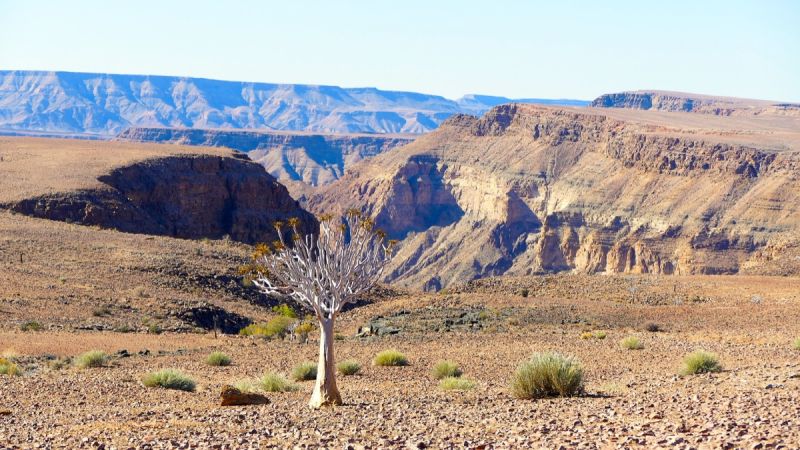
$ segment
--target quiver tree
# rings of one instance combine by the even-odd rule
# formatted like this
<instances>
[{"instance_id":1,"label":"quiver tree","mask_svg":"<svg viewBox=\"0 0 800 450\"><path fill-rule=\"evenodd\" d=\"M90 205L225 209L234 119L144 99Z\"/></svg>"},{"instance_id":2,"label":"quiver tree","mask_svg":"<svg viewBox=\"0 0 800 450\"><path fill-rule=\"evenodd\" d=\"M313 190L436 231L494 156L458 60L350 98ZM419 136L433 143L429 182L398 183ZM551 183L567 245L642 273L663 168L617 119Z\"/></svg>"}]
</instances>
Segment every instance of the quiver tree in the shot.
<instances>
[{"instance_id":1,"label":"quiver tree","mask_svg":"<svg viewBox=\"0 0 800 450\"><path fill-rule=\"evenodd\" d=\"M395 242L386 240L385 233L375 229L373 220L357 210L350 210L337 222L330 216L320 216L319 234L302 235L298 230L299 219L288 219L288 230L284 229L285 224L278 221L275 225L280 239L269 245L260 243L256 248L253 282L263 293L287 296L313 313L320 324L320 350L316 383L310 402L312 408L343 403L335 381L334 338L334 320L344 305L355 301L358 295L368 290L379 280L390 257Z\"/></svg>"}]
</instances>

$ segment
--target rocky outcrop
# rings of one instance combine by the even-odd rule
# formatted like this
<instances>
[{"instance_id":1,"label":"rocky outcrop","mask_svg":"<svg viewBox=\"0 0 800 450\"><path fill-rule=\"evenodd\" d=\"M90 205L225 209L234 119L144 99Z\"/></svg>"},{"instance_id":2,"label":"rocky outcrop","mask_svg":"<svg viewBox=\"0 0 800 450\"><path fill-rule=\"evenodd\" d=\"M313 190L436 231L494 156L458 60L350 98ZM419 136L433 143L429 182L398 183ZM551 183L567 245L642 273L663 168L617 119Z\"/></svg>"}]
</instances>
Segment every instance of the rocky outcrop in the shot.
<instances>
[{"instance_id":1,"label":"rocky outcrop","mask_svg":"<svg viewBox=\"0 0 800 450\"><path fill-rule=\"evenodd\" d=\"M595 273L724 274L758 270L768 249L790 249L800 245L800 152L797 128L790 125L780 146L773 146L755 120L752 131L742 128L736 135L720 132L718 122L685 132L668 116L640 112L640 119L620 119L618 114L604 114L600 109L581 111L520 105L502 105L480 118L463 115L454 116L437 130L404 147L354 166L351 172L309 200L309 208L321 212L341 203L363 209L374 216L378 225L403 240L386 278L411 287L436 290L467 280L495 275L564 271Z\"/></svg>"},{"instance_id":2,"label":"rocky outcrop","mask_svg":"<svg viewBox=\"0 0 800 450\"><path fill-rule=\"evenodd\" d=\"M607 108L626 108L631 109L669 111L674 112L678 111L728 116L733 115L760 115L764 114L800 116L800 104L784 103L745 99L709 96L674 92L654 91L635 91L606 94L602 95L590 103L590 107Z\"/></svg>"},{"instance_id":3,"label":"rocky outcrop","mask_svg":"<svg viewBox=\"0 0 800 450\"><path fill-rule=\"evenodd\" d=\"M249 392L244 392L234 386L226 385L221 389L220 396L220 406L234 406L255 405L268 404L269 400L267 397L261 394Z\"/></svg>"},{"instance_id":4,"label":"rocky outcrop","mask_svg":"<svg viewBox=\"0 0 800 450\"><path fill-rule=\"evenodd\" d=\"M129 128L118 135L116 139L122 141L149 142L218 147L224 147L249 153L250 159L264 166L268 172L282 182L297 181L313 186L327 184L341 177L349 166L359 161L412 142L414 137L409 135L374 135L352 134L348 135L255 131L186 129L162 128Z\"/></svg>"},{"instance_id":5,"label":"rocky outcrop","mask_svg":"<svg viewBox=\"0 0 800 450\"><path fill-rule=\"evenodd\" d=\"M246 156L232 157L187 154L148 159L117 168L98 178L102 185L98 188L47 194L0 206L31 216L116 229L127 232L162 235L192 239L229 237L234 240L249 243L268 242L278 238L273 225L274 221L297 217L301 219L303 229L308 232L316 227L316 219L289 196L289 192L260 166L248 160Z\"/></svg>"}]
</instances>

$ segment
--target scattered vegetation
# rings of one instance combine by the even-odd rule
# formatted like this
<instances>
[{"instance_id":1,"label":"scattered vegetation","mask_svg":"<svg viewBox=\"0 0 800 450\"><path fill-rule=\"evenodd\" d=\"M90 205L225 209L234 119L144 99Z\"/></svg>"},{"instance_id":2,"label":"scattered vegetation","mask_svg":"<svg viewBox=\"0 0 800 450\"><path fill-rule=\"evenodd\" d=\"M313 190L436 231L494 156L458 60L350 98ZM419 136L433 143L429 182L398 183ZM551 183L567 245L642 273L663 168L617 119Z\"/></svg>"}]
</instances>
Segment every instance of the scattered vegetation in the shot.
<instances>
[{"instance_id":1,"label":"scattered vegetation","mask_svg":"<svg viewBox=\"0 0 800 450\"><path fill-rule=\"evenodd\" d=\"M272 310L275 313L281 316L286 317L293 319L297 319L297 314L293 308L285 303L273 307Z\"/></svg>"},{"instance_id":2,"label":"scattered vegetation","mask_svg":"<svg viewBox=\"0 0 800 450\"><path fill-rule=\"evenodd\" d=\"M76 357L73 362L75 366L82 369L104 367L108 360L108 356L105 352L98 350L91 350Z\"/></svg>"},{"instance_id":3,"label":"scattered vegetation","mask_svg":"<svg viewBox=\"0 0 800 450\"><path fill-rule=\"evenodd\" d=\"M233 383L233 386L240 391L244 393L255 393L259 391L259 382L254 380L248 379L244 380L240 380Z\"/></svg>"},{"instance_id":4,"label":"scattered vegetation","mask_svg":"<svg viewBox=\"0 0 800 450\"><path fill-rule=\"evenodd\" d=\"M434 367L432 371L432 375L434 379L441 380L445 378L456 378L461 376L462 372L456 363L449 361L443 361L438 362Z\"/></svg>"},{"instance_id":5,"label":"scattered vegetation","mask_svg":"<svg viewBox=\"0 0 800 450\"><path fill-rule=\"evenodd\" d=\"M471 380L465 378L455 377L446 377L441 379L439 385L441 389L446 391L453 390L458 390L460 391L473 389L475 386L475 382Z\"/></svg>"},{"instance_id":6,"label":"scattered vegetation","mask_svg":"<svg viewBox=\"0 0 800 450\"><path fill-rule=\"evenodd\" d=\"M161 334L163 330L162 329L159 324L155 323L151 323L153 324L148 325L147 332L150 334Z\"/></svg>"},{"instance_id":7,"label":"scattered vegetation","mask_svg":"<svg viewBox=\"0 0 800 450\"><path fill-rule=\"evenodd\" d=\"M378 366L404 366L408 365L408 361L405 355L397 350L392 349L379 352L375 357L373 361L373 365Z\"/></svg>"},{"instance_id":8,"label":"scattered vegetation","mask_svg":"<svg viewBox=\"0 0 800 450\"><path fill-rule=\"evenodd\" d=\"M292 371L292 379L295 381L307 381L316 379L317 375L317 364L311 361L307 361L300 364L294 367Z\"/></svg>"},{"instance_id":9,"label":"scattered vegetation","mask_svg":"<svg viewBox=\"0 0 800 450\"><path fill-rule=\"evenodd\" d=\"M193 379L177 369L163 369L151 373L142 378L142 384L147 387L158 387L166 389L179 390L190 392L194 391L196 387L196 383Z\"/></svg>"},{"instance_id":10,"label":"scattered vegetation","mask_svg":"<svg viewBox=\"0 0 800 450\"><path fill-rule=\"evenodd\" d=\"M18 376L22 374L22 371L18 365L8 359L0 357L0 375L14 376Z\"/></svg>"},{"instance_id":11,"label":"scattered vegetation","mask_svg":"<svg viewBox=\"0 0 800 450\"><path fill-rule=\"evenodd\" d=\"M796 350L800 350L800 338L799 338L795 340L794 340L793 344L793 348Z\"/></svg>"},{"instance_id":12,"label":"scattered vegetation","mask_svg":"<svg viewBox=\"0 0 800 450\"><path fill-rule=\"evenodd\" d=\"M601 340L606 338L608 334L604 331L596 330L594 331L586 331L582 333L580 337L585 340L590 339L596 339Z\"/></svg>"},{"instance_id":13,"label":"scattered vegetation","mask_svg":"<svg viewBox=\"0 0 800 450\"><path fill-rule=\"evenodd\" d=\"M640 350L644 348L643 344L638 337L634 336L628 336L620 341L620 345L623 349L630 350Z\"/></svg>"},{"instance_id":14,"label":"scattered vegetation","mask_svg":"<svg viewBox=\"0 0 800 450\"><path fill-rule=\"evenodd\" d=\"M249 325L239 331L239 335L250 336L257 336L269 338L276 337L281 338L286 335L288 329L292 322L292 319L284 316L278 316L271 319L266 323L254 324Z\"/></svg>"},{"instance_id":15,"label":"scattered vegetation","mask_svg":"<svg viewBox=\"0 0 800 450\"><path fill-rule=\"evenodd\" d=\"M650 322L645 325L645 330L649 332L658 332L662 330L660 326L656 323L652 322Z\"/></svg>"},{"instance_id":16,"label":"scattered vegetation","mask_svg":"<svg viewBox=\"0 0 800 450\"><path fill-rule=\"evenodd\" d=\"M39 331L43 330L43 326L38 322L34 321L30 321L23 323L20 327L21 331L25 332L32 331Z\"/></svg>"},{"instance_id":17,"label":"scattered vegetation","mask_svg":"<svg viewBox=\"0 0 800 450\"><path fill-rule=\"evenodd\" d=\"M529 289L525 288L524 288L520 290L520 295L525 298L527 298L529 295Z\"/></svg>"},{"instance_id":18,"label":"scattered vegetation","mask_svg":"<svg viewBox=\"0 0 800 450\"><path fill-rule=\"evenodd\" d=\"M64 369L72 364L72 360L69 358L58 358L47 361L47 365L50 370L56 371Z\"/></svg>"},{"instance_id":19,"label":"scattered vegetation","mask_svg":"<svg viewBox=\"0 0 800 450\"><path fill-rule=\"evenodd\" d=\"M213 351L215 352L210 353L206 360L206 363L211 366L228 366L232 363L232 359L226 354L222 352L218 351Z\"/></svg>"},{"instance_id":20,"label":"scattered vegetation","mask_svg":"<svg viewBox=\"0 0 800 450\"><path fill-rule=\"evenodd\" d=\"M528 399L558 396L564 397L577 395L583 391L583 370L579 362L571 357L563 356L557 353L535 353L530 360L523 363L519 366L513 375L511 388L513 396L523 399Z\"/></svg>"},{"instance_id":21,"label":"scattered vegetation","mask_svg":"<svg viewBox=\"0 0 800 450\"><path fill-rule=\"evenodd\" d=\"M357 374L361 370L361 365L357 361L350 359L352 360L346 360L342 361L337 364L337 370L341 375L348 376Z\"/></svg>"},{"instance_id":22,"label":"scattered vegetation","mask_svg":"<svg viewBox=\"0 0 800 450\"><path fill-rule=\"evenodd\" d=\"M306 341L309 334L313 331L315 327L311 322L305 321L296 326L294 332L302 341Z\"/></svg>"},{"instance_id":23,"label":"scattered vegetation","mask_svg":"<svg viewBox=\"0 0 800 450\"><path fill-rule=\"evenodd\" d=\"M149 296L146 291L144 287L140 285L135 287L132 290L132 294L134 297L143 298L148 298Z\"/></svg>"},{"instance_id":24,"label":"scattered vegetation","mask_svg":"<svg viewBox=\"0 0 800 450\"><path fill-rule=\"evenodd\" d=\"M262 390L266 392L290 392L298 390L298 386L292 383L283 375L274 372L270 372L266 374L259 380L259 384Z\"/></svg>"},{"instance_id":25,"label":"scattered vegetation","mask_svg":"<svg viewBox=\"0 0 800 450\"><path fill-rule=\"evenodd\" d=\"M712 353L702 350L698 350L686 355L683 360L683 366L680 373L683 375L689 375L706 373L719 372L723 369L716 355Z\"/></svg>"}]
</instances>

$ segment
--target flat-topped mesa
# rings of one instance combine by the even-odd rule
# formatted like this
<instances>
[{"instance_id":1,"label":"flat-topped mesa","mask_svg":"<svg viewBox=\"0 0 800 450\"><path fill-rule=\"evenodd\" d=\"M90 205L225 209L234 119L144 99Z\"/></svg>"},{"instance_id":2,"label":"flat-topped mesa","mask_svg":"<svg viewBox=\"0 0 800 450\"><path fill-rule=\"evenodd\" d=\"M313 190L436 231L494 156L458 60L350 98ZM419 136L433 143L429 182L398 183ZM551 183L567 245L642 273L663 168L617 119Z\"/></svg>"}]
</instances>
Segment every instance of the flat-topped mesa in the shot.
<instances>
[{"instance_id":1,"label":"flat-topped mesa","mask_svg":"<svg viewBox=\"0 0 800 450\"><path fill-rule=\"evenodd\" d=\"M233 240L247 243L270 242L277 238L273 223L295 217L300 219L305 233L317 228L317 220L292 198L286 188L243 154L217 150L198 150L193 154L187 147L116 143L98 144L80 141L36 140L25 138L5 138L1 148L11 172L20 174L19 180L30 180L30 186L21 186L15 190L26 194L0 196L0 207L35 217L114 229L126 232L161 235L192 239L229 237ZM52 186L36 181L36 176L53 178L59 183ZM80 161L92 155L92 161ZM50 160L64 164L47 164Z\"/></svg>"},{"instance_id":2,"label":"flat-topped mesa","mask_svg":"<svg viewBox=\"0 0 800 450\"><path fill-rule=\"evenodd\" d=\"M300 132L265 131L257 130L230 130L144 127L132 127L119 134L116 139L121 141L166 143L199 146L222 147L247 152L250 159L264 166L268 172L282 182L296 181L313 186L324 185L341 177L349 166L365 158L371 157L411 142L417 136L409 135L382 134L323 134Z\"/></svg>"},{"instance_id":3,"label":"flat-topped mesa","mask_svg":"<svg viewBox=\"0 0 800 450\"><path fill-rule=\"evenodd\" d=\"M762 118L737 118L736 133L726 130L725 117L624 110L556 108L515 104L498 106L480 118L464 115L451 116L437 131L424 135L411 144L355 165L350 173L309 199L309 208L319 212L341 207L364 207L382 227L403 241L387 278L407 286L436 289L475 278L500 274L523 274L541 271L622 272L678 274L759 271L800 244L800 152L797 148L799 128L785 122L782 128L763 128ZM780 145L775 144L774 136L780 135Z\"/></svg>"},{"instance_id":4,"label":"flat-topped mesa","mask_svg":"<svg viewBox=\"0 0 800 450\"><path fill-rule=\"evenodd\" d=\"M604 94L594 100L590 105L591 107L606 108L621 108L678 112L688 112L726 116L735 115L752 115L767 114L800 116L800 104L775 102L760 100L710 96L686 93L662 91L632 91L616 93Z\"/></svg>"}]
</instances>

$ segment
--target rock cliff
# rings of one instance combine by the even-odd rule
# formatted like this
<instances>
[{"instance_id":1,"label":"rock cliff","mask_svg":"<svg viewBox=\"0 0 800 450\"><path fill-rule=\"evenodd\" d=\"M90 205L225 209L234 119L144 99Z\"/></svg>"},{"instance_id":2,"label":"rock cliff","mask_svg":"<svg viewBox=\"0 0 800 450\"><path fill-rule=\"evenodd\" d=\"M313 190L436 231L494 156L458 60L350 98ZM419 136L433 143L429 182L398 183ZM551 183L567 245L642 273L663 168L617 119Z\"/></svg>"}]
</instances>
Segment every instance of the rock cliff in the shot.
<instances>
[{"instance_id":1,"label":"rock cliff","mask_svg":"<svg viewBox=\"0 0 800 450\"><path fill-rule=\"evenodd\" d=\"M341 177L349 166L365 158L371 157L413 141L414 135L351 134L347 135L260 131L186 129L161 128L129 128L118 135L117 140L126 141L166 143L230 148L248 153L249 157L265 167L268 172L282 182L297 181L313 186L327 184Z\"/></svg>"},{"instance_id":2,"label":"rock cliff","mask_svg":"<svg viewBox=\"0 0 800 450\"><path fill-rule=\"evenodd\" d=\"M435 289L483 276L570 270L593 273L721 274L754 271L800 245L800 127L794 122L767 125L759 120L736 123L737 133L724 132L726 117L704 119L698 114L689 128L683 115L650 112L626 113L597 109L584 110L515 105L496 106L482 118L454 115L437 130L408 145L353 166L352 171L309 200L309 207L320 212L349 206L363 208L392 235L403 242L386 278L408 286Z\"/></svg>"},{"instance_id":3,"label":"rock cliff","mask_svg":"<svg viewBox=\"0 0 800 450\"><path fill-rule=\"evenodd\" d=\"M185 147L158 146L144 147L149 153L132 157L118 156L133 151L140 151L140 147L128 148L106 142L96 149L98 167L92 167L92 161L73 161L90 155L83 150L91 143L50 140L31 141L17 138L6 138L10 144L4 143L0 150L6 160L1 168L20 180L3 180L26 194L0 197L0 207L31 216L115 229L126 232L151 234L193 239L229 237L234 240L249 243L271 241L277 238L273 225L273 221L296 217L300 218L306 233L316 228L316 219L291 198L286 188L243 154L230 152L206 153L176 153ZM61 179L59 186L49 187L33 177ZM60 166L48 164L48 159L70 161ZM26 180L31 181L32 189L20 184ZM69 164L85 165L73 170ZM28 147L29 141L37 144L34 148ZM62 144L78 148L59 148ZM56 147L49 151L43 145ZM8 146L18 144L18 149ZM74 184L68 180L79 180Z\"/></svg>"},{"instance_id":4,"label":"rock cliff","mask_svg":"<svg viewBox=\"0 0 800 450\"><path fill-rule=\"evenodd\" d=\"M800 116L800 104L785 103L746 99L708 96L704 95L662 91L633 91L617 93L604 94L593 101L589 106L604 108L621 108L668 111L674 112L678 111L728 116L735 115L754 115L767 114Z\"/></svg>"}]
</instances>

